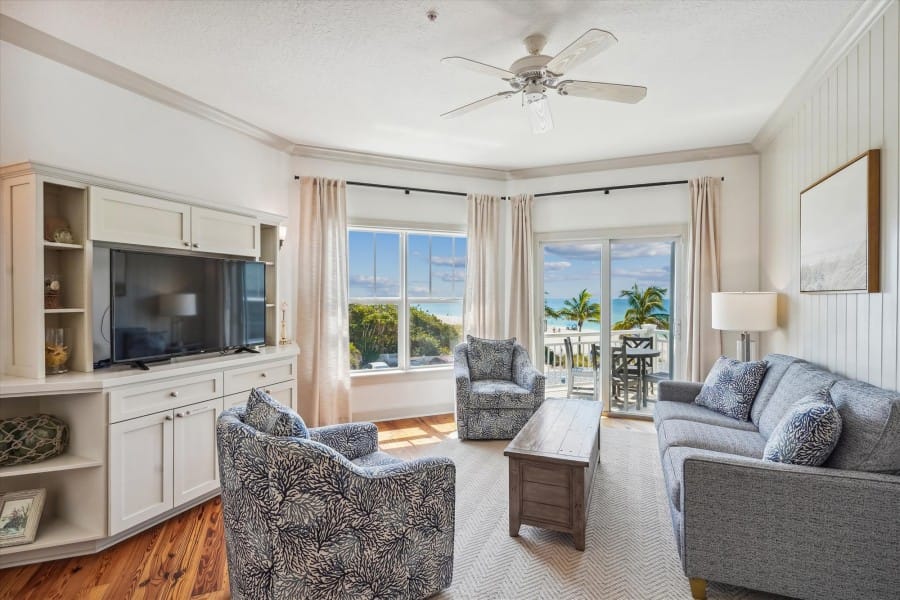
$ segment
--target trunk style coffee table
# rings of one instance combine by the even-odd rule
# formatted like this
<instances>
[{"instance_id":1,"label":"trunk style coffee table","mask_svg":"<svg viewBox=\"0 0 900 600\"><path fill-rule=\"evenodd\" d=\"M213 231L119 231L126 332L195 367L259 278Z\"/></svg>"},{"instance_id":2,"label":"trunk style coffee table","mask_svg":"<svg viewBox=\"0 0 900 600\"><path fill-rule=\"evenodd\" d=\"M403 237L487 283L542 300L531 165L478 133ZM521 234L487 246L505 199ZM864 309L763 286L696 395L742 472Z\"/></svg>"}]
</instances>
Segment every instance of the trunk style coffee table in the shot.
<instances>
[{"instance_id":1,"label":"trunk style coffee table","mask_svg":"<svg viewBox=\"0 0 900 600\"><path fill-rule=\"evenodd\" d=\"M594 474L599 457L601 402L577 399L547 399L505 449L504 455L509 457L509 532L512 537L518 536L520 525L526 524L573 534L575 549L584 550L586 518Z\"/></svg>"}]
</instances>

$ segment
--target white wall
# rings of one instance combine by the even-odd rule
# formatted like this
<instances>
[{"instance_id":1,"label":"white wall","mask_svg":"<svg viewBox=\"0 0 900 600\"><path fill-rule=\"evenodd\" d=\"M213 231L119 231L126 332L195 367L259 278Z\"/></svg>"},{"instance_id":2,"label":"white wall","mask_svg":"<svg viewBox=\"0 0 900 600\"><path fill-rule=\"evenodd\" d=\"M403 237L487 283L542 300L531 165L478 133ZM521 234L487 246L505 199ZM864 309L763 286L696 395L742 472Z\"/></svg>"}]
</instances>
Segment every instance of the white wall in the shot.
<instances>
[{"instance_id":1,"label":"white wall","mask_svg":"<svg viewBox=\"0 0 900 600\"><path fill-rule=\"evenodd\" d=\"M898 314L898 231L900 224L900 147L900 105L898 101L900 5L895 1L884 15L820 82L819 86L761 154L761 251L760 274L762 288L782 291L780 306L780 330L764 336L766 350L796 354L844 375L896 390L900 365ZM881 148L881 294L799 294L799 192L846 161L871 148Z\"/></svg>"},{"instance_id":2,"label":"white wall","mask_svg":"<svg viewBox=\"0 0 900 600\"><path fill-rule=\"evenodd\" d=\"M289 156L235 131L171 108L5 42L0 42L0 71L3 81L0 91L0 164L30 160L172 192L223 205L246 207L286 215L291 182Z\"/></svg>"}]
</instances>

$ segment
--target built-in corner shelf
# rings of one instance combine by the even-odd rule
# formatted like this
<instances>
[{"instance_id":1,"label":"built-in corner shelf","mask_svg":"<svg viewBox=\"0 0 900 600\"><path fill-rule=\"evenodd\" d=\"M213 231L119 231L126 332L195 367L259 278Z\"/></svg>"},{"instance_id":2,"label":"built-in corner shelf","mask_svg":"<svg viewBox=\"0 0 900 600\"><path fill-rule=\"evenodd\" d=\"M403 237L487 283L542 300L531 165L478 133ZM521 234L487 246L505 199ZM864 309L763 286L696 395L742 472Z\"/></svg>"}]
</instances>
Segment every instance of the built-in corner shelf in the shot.
<instances>
[{"instance_id":1,"label":"built-in corner shelf","mask_svg":"<svg viewBox=\"0 0 900 600\"><path fill-rule=\"evenodd\" d=\"M56 242L44 241L44 247L49 249L70 250L81 250L85 247L80 244L64 243Z\"/></svg>"},{"instance_id":2,"label":"built-in corner shelf","mask_svg":"<svg viewBox=\"0 0 900 600\"><path fill-rule=\"evenodd\" d=\"M37 531L35 541L31 543L0 548L0 556L8 555L69 544L96 540L104 537L104 532L90 529L80 526L60 517L51 516L42 518Z\"/></svg>"},{"instance_id":3,"label":"built-in corner shelf","mask_svg":"<svg viewBox=\"0 0 900 600\"><path fill-rule=\"evenodd\" d=\"M103 465L102 461L98 459L94 459L73 455L65 454L36 463L1 467L0 468L0 478L13 477L19 476L71 470L98 467Z\"/></svg>"},{"instance_id":4,"label":"built-in corner shelf","mask_svg":"<svg viewBox=\"0 0 900 600\"><path fill-rule=\"evenodd\" d=\"M63 314L84 313L86 309L80 308L61 308L57 309L45 309L44 312L46 314Z\"/></svg>"}]
</instances>

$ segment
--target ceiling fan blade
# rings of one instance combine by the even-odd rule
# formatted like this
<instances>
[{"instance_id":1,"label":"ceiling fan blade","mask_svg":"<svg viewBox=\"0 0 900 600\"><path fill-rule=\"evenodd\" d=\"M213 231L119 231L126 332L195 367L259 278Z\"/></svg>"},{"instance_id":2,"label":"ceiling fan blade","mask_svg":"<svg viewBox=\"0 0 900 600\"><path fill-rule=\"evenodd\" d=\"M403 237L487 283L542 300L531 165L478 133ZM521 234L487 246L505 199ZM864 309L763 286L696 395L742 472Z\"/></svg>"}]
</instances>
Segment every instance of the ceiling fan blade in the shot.
<instances>
[{"instance_id":1,"label":"ceiling fan blade","mask_svg":"<svg viewBox=\"0 0 900 600\"><path fill-rule=\"evenodd\" d=\"M571 80L567 80L559 83L556 88L561 95L568 95L633 104L641 101L647 95L647 87L608 83Z\"/></svg>"},{"instance_id":2,"label":"ceiling fan blade","mask_svg":"<svg viewBox=\"0 0 900 600\"><path fill-rule=\"evenodd\" d=\"M510 71L465 58L456 56L442 58L441 61L444 64L452 65L483 74L494 76L506 80L512 79L516 76Z\"/></svg>"},{"instance_id":3,"label":"ceiling fan blade","mask_svg":"<svg viewBox=\"0 0 900 600\"><path fill-rule=\"evenodd\" d=\"M454 118L495 102L509 97L518 93L517 91L505 91L476 101L442 114L441 117L448 118Z\"/></svg>"},{"instance_id":4,"label":"ceiling fan blade","mask_svg":"<svg viewBox=\"0 0 900 600\"><path fill-rule=\"evenodd\" d=\"M608 31L597 29L590 29L558 54L546 64L546 69L555 75L561 75L578 65L588 60L617 43L617 38Z\"/></svg>"}]
</instances>

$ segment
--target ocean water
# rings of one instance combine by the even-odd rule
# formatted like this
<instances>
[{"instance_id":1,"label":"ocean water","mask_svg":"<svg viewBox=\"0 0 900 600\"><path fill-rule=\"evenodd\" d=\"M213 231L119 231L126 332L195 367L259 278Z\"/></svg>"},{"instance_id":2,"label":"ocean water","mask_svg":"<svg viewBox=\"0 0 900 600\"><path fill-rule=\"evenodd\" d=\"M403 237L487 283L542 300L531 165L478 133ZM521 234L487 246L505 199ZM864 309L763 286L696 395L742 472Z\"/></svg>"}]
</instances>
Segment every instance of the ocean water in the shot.
<instances>
[{"instance_id":1,"label":"ocean water","mask_svg":"<svg viewBox=\"0 0 900 600\"><path fill-rule=\"evenodd\" d=\"M444 322L455 324L461 323L462 317L462 304L446 303L419 303L414 305L436 316ZM612 300L611 319L613 324L623 318L628 307L627 298L617 298ZM551 330L555 328L563 330L576 324L572 321L561 319L547 319L547 328ZM565 298L547 298L547 304L555 310L561 309L564 305ZM583 331L600 331L600 323L585 322L583 326ZM667 297L664 301L665 311L670 312L670 301ZM605 308L601 303L601 314Z\"/></svg>"}]
</instances>

